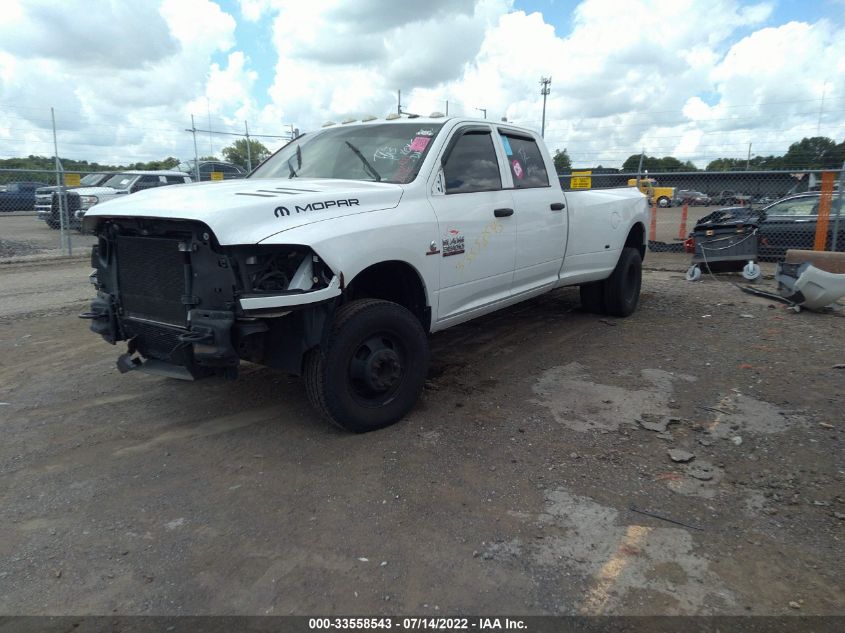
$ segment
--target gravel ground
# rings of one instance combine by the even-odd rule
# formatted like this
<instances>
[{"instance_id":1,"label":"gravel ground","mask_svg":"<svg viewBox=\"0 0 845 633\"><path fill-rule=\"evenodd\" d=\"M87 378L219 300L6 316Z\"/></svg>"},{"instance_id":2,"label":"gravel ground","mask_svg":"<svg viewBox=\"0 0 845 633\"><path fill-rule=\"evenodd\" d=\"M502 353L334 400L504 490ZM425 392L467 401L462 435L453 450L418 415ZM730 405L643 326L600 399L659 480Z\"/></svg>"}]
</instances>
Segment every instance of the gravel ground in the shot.
<instances>
[{"instance_id":1,"label":"gravel ground","mask_svg":"<svg viewBox=\"0 0 845 633\"><path fill-rule=\"evenodd\" d=\"M0 258L10 258L36 254L42 252L47 249L41 248L29 241L17 241L0 238Z\"/></svg>"},{"instance_id":2,"label":"gravel ground","mask_svg":"<svg viewBox=\"0 0 845 633\"><path fill-rule=\"evenodd\" d=\"M245 366L239 381L186 383L115 371L117 349L96 338L75 315L85 307L87 267L82 261L0 268L0 536L0 614L285 614L289 613L732 614L844 614L843 380L845 324L840 314L794 313L709 278L693 285L658 258L648 260L659 269L645 273L641 310L627 320L601 318L580 312L576 289L559 291L431 337L433 364L424 396L406 421L363 437L341 433L314 416L298 379L256 366ZM26 292L26 287L64 289L69 295Z\"/></svg>"}]
</instances>

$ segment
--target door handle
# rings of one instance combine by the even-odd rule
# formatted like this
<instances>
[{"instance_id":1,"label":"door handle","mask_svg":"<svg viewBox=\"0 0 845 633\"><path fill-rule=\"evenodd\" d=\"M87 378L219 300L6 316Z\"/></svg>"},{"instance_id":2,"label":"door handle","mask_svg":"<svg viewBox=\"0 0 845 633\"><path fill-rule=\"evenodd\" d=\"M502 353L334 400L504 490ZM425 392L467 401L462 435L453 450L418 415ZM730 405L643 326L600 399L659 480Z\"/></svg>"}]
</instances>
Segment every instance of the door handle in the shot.
<instances>
[{"instance_id":1,"label":"door handle","mask_svg":"<svg viewBox=\"0 0 845 633\"><path fill-rule=\"evenodd\" d=\"M505 217L512 216L515 211L511 208L502 208L494 210L494 217Z\"/></svg>"},{"instance_id":2,"label":"door handle","mask_svg":"<svg viewBox=\"0 0 845 633\"><path fill-rule=\"evenodd\" d=\"M566 204L562 203L558 202L559 203L552 203L549 208L553 211L559 211L564 209Z\"/></svg>"}]
</instances>

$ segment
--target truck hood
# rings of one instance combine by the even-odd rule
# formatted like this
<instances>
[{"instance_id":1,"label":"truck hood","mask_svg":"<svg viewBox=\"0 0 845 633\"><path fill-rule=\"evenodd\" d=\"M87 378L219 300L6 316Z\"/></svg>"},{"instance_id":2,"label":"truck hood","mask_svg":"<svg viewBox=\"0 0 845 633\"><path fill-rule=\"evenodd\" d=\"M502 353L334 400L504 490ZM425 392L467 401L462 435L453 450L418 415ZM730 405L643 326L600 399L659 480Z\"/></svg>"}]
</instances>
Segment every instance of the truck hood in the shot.
<instances>
[{"instance_id":1,"label":"truck hood","mask_svg":"<svg viewBox=\"0 0 845 633\"><path fill-rule=\"evenodd\" d=\"M312 223L325 221L346 216L397 207L403 192L402 186L394 184L350 180L298 179L253 179L197 183L157 188L110 200L92 207L84 217L84 229L91 229L102 218L138 217L200 221L207 225L223 245L256 243L275 234Z\"/></svg>"},{"instance_id":2,"label":"truck hood","mask_svg":"<svg viewBox=\"0 0 845 633\"><path fill-rule=\"evenodd\" d=\"M119 193L126 193L113 188L107 187L78 187L71 190L75 194L88 196L93 195L113 195Z\"/></svg>"}]
</instances>

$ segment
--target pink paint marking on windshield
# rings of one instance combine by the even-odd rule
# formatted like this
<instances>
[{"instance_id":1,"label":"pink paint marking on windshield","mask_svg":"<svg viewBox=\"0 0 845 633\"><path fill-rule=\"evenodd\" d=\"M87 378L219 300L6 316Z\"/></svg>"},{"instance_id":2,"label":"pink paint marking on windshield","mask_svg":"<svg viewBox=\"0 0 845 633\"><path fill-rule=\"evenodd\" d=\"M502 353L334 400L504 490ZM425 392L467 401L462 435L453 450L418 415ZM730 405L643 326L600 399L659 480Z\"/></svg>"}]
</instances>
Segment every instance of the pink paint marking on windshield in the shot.
<instances>
[{"instance_id":1,"label":"pink paint marking on windshield","mask_svg":"<svg viewBox=\"0 0 845 633\"><path fill-rule=\"evenodd\" d=\"M420 152L424 151L431 140L431 138L422 136L415 137L410 145L410 150L416 152Z\"/></svg>"}]
</instances>

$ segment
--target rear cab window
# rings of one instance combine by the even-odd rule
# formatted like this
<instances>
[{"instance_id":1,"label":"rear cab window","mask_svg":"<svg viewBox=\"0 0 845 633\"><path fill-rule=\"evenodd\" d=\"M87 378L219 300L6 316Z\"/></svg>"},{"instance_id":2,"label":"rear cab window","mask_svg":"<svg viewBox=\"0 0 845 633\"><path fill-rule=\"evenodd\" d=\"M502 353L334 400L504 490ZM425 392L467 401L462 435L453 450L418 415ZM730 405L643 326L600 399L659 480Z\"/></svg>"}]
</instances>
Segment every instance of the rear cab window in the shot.
<instances>
[{"instance_id":1,"label":"rear cab window","mask_svg":"<svg viewBox=\"0 0 845 633\"><path fill-rule=\"evenodd\" d=\"M536 142L533 138L508 131L499 129L499 136L505 152L509 169L514 183L514 188L519 189L546 187L550 186L548 174L542 154Z\"/></svg>"}]
</instances>

